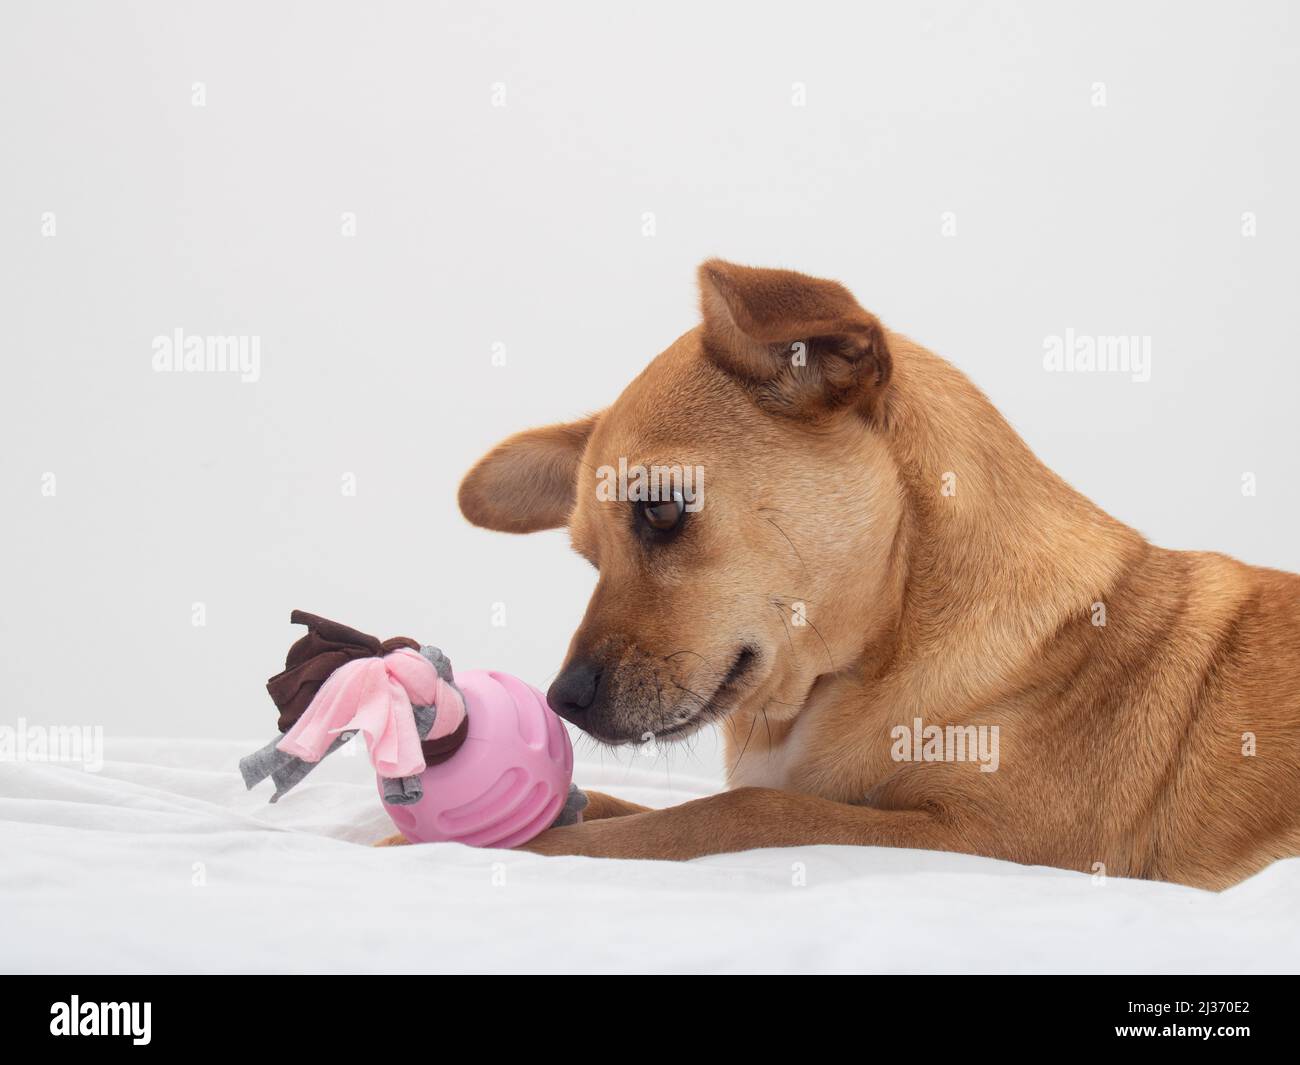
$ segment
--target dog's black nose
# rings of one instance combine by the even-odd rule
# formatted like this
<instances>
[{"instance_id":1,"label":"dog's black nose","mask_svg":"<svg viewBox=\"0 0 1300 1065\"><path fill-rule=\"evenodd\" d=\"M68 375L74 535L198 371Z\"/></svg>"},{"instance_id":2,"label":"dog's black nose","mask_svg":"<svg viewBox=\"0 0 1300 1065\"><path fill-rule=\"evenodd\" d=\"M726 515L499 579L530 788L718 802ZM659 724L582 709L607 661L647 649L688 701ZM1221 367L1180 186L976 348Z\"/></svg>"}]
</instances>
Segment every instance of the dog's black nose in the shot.
<instances>
[{"instance_id":1,"label":"dog's black nose","mask_svg":"<svg viewBox=\"0 0 1300 1065\"><path fill-rule=\"evenodd\" d=\"M561 717L580 727L584 725L587 713L596 702L603 671L599 665L589 661L579 660L572 663L551 685L547 694L547 701L553 711Z\"/></svg>"}]
</instances>

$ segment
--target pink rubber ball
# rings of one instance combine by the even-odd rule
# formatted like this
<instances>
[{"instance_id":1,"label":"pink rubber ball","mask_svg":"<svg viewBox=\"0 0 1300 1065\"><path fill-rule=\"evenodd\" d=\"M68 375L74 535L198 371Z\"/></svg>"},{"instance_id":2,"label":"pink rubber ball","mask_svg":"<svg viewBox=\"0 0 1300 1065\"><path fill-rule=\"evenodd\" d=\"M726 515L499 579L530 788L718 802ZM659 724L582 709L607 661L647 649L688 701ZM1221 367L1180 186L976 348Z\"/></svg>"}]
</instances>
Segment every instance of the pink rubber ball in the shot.
<instances>
[{"instance_id":1,"label":"pink rubber ball","mask_svg":"<svg viewBox=\"0 0 1300 1065\"><path fill-rule=\"evenodd\" d=\"M417 803L403 806L383 804L398 829L410 842L458 842L473 846L511 848L534 838L555 821L567 799L573 772L573 751L566 729L538 690L515 677L491 671L457 671L456 684L465 698L469 729L464 744L446 761L426 768L422 774L423 796Z\"/></svg>"}]
</instances>

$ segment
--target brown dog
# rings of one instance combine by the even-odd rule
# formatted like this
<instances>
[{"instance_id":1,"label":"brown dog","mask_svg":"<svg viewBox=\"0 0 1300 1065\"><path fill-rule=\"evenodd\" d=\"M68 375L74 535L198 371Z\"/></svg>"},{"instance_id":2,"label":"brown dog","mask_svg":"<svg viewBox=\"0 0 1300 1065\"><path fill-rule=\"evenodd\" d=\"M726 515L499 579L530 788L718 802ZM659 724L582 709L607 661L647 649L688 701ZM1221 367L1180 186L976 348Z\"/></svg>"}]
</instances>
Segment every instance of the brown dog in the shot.
<instances>
[{"instance_id":1,"label":"brown dog","mask_svg":"<svg viewBox=\"0 0 1300 1065\"><path fill-rule=\"evenodd\" d=\"M836 282L712 261L700 268L703 322L661 353L604 413L511 437L475 465L460 489L461 510L476 525L517 533L568 525L574 547L599 570L598 584L549 699L557 713L610 744L683 736L709 722L725 724L732 791L654 812L597 794L584 824L548 831L526 848L540 853L675 859L750 848L826 843L918 847L1222 889L1300 847L1300 578L1212 554L1164 551L1105 514L1046 469L973 384L950 364L885 328ZM601 487L620 465L705 471L704 505L692 510L680 492L648 500L613 500Z\"/></svg>"}]
</instances>

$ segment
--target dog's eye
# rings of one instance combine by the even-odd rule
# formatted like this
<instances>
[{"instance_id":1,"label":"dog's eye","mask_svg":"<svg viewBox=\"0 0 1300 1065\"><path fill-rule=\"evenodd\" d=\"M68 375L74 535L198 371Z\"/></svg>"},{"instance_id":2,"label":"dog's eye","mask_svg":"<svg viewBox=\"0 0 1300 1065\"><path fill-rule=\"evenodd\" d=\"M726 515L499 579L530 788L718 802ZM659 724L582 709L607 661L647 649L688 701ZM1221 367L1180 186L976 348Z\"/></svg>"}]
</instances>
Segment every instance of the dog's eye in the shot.
<instances>
[{"instance_id":1,"label":"dog's eye","mask_svg":"<svg viewBox=\"0 0 1300 1065\"><path fill-rule=\"evenodd\" d=\"M679 493L674 493L673 499L663 501L645 501L638 504L640 520L648 528L659 534L670 533L679 526L685 513L684 501Z\"/></svg>"}]
</instances>

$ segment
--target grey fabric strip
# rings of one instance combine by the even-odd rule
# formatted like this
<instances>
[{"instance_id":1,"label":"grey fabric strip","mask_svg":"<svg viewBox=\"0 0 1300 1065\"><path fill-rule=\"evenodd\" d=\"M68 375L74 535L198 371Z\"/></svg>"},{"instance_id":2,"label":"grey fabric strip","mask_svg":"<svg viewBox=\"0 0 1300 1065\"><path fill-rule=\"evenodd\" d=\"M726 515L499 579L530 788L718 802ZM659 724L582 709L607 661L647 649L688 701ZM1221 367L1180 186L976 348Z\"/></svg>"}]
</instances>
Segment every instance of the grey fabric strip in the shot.
<instances>
[{"instance_id":1,"label":"grey fabric strip","mask_svg":"<svg viewBox=\"0 0 1300 1065\"><path fill-rule=\"evenodd\" d=\"M581 823L581 812L588 804L589 800L583 791L575 784L571 783L568 795L564 806L551 827L561 827Z\"/></svg>"},{"instance_id":2,"label":"grey fabric strip","mask_svg":"<svg viewBox=\"0 0 1300 1065\"><path fill-rule=\"evenodd\" d=\"M277 749L282 736L277 736L262 748L240 760L239 767L246 786L250 790L269 776L275 785L275 790L269 801L274 803L304 779L320 762L309 762ZM348 742L357 734L353 731L340 734L325 752L326 757Z\"/></svg>"}]
</instances>

